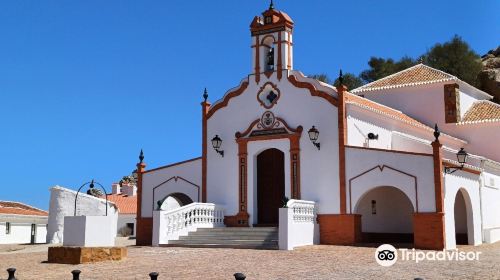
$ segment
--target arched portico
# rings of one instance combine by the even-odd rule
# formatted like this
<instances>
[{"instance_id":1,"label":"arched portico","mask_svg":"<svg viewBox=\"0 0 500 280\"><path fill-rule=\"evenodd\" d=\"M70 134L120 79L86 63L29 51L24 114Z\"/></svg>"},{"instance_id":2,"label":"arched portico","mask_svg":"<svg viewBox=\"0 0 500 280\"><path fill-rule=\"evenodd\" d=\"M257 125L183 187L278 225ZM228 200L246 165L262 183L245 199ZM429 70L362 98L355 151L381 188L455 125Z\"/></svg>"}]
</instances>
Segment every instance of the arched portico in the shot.
<instances>
[{"instance_id":1,"label":"arched portico","mask_svg":"<svg viewBox=\"0 0 500 280\"><path fill-rule=\"evenodd\" d=\"M460 188L456 193L454 200L454 222L455 244L458 245L474 245L474 221L472 204L470 196L466 189Z\"/></svg>"},{"instance_id":2,"label":"arched portico","mask_svg":"<svg viewBox=\"0 0 500 280\"><path fill-rule=\"evenodd\" d=\"M361 221L362 241L369 243L413 243L413 215L415 208L410 199L401 189L390 186L379 186L370 189L361 195L359 199L355 202L354 213L361 216Z\"/></svg>"},{"instance_id":3,"label":"arched portico","mask_svg":"<svg viewBox=\"0 0 500 280\"><path fill-rule=\"evenodd\" d=\"M177 193L172 193L168 195L161 200L160 199L161 204L158 205L159 209L168 211L193 203L193 200L187 195L183 193Z\"/></svg>"}]
</instances>

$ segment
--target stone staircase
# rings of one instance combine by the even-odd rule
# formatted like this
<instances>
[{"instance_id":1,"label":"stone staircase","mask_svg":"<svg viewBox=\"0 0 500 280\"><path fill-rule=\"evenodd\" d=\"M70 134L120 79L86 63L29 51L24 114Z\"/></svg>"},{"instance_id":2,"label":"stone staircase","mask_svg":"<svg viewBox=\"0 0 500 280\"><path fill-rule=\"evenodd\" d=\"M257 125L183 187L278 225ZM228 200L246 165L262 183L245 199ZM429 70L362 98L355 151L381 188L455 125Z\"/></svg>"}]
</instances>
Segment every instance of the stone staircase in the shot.
<instances>
[{"instance_id":1,"label":"stone staircase","mask_svg":"<svg viewBox=\"0 0 500 280\"><path fill-rule=\"evenodd\" d=\"M207 248L226 248L249 249L259 249L278 250L278 228L274 227L248 227L244 228L228 227L220 227L218 228L199 228L196 232L191 232L186 236L181 236L179 240L169 241L169 244L161 245L167 247L184 247Z\"/></svg>"}]
</instances>

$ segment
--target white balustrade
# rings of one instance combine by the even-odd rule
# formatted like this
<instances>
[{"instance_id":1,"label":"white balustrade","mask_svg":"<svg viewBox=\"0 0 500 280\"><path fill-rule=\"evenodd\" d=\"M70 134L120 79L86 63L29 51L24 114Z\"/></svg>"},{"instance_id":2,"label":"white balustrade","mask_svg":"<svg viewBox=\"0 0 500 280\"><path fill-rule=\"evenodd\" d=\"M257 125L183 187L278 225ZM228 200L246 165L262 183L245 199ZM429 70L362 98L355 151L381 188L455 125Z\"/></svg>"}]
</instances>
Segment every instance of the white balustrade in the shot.
<instances>
[{"instance_id":1,"label":"white balustrade","mask_svg":"<svg viewBox=\"0 0 500 280\"><path fill-rule=\"evenodd\" d=\"M199 228L203 228L224 227L224 210L212 203L192 203L185 206L175 209L167 211L161 210L153 212L153 246L158 246L161 244L168 244L168 241L174 240L178 240L180 236L185 236L190 232L195 231Z\"/></svg>"},{"instance_id":2,"label":"white balustrade","mask_svg":"<svg viewBox=\"0 0 500 280\"><path fill-rule=\"evenodd\" d=\"M288 201L287 206L288 208L292 209L293 221L297 223L314 223L315 215L315 202L311 201L299 200L295 200L293 199Z\"/></svg>"},{"instance_id":3,"label":"white balustrade","mask_svg":"<svg viewBox=\"0 0 500 280\"><path fill-rule=\"evenodd\" d=\"M315 240L315 236L317 229L315 207L315 201L296 200L292 199L287 202L287 208L283 208L279 209L279 248L282 250L293 250L293 248L298 246L313 245Z\"/></svg>"}]
</instances>

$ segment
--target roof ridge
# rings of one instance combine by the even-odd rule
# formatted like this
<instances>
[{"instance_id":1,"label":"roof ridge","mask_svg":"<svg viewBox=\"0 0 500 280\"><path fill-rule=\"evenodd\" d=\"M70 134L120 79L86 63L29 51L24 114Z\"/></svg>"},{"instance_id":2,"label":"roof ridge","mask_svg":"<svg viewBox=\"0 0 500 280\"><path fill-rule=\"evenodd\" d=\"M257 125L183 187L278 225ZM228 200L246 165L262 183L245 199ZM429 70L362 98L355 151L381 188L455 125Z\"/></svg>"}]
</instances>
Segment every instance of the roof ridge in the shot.
<instances>
[{"instance_id":1,"label":"roof ridge","mask_svg":"<svg viewBox=\"0 0 500 280\"><path fill-rule=\"evenodd\" d=\"M352 90L354 91L360 89L361 89L365 88L378 81L384 80L396 75L396 74L400 74L408 71L416 67L424 64L420 63L415 65L397 72L396 72L392 74L376 80L364 85L359 87L355 89Z\"/></svg>"},{"instance_id":2,"label":"roof ridge","mask_svg":"<svg viewBox=\"0 0 500 280\"><path fill-rule=\"evenodd\" d=\"M456 81L460 81L457 77L443 71L424 64L420 63L415 65L379 79L357 88L351 91L356 93L360 92L371 91L386 89L396 88L408 86L414 86L421 85L430 84L448 81L452 80ZM421 80L417 79L416 81L404 81L405 77L404 74L413 70L418 71L417 69L425 69L420 71L427 71L430 75L437 76ZM399 75L403 81L391 81L391 79L397 79Z\"/></svg>"},{"instance_id":3,"label":"roof ridge","mask_svg":"<svg viewBox=\"0 0 500 280\"><path fill-rule=\"evenodd\" d=\"M48 213L48 211L32 206L21 202L13 201L0 200L0 204L3 203L12 203L19 204L28 208L44 212ZM14 207L4 206L0 205L0 207L9 208L21 208L19 207Z\"/></svg>"}]
</instances>

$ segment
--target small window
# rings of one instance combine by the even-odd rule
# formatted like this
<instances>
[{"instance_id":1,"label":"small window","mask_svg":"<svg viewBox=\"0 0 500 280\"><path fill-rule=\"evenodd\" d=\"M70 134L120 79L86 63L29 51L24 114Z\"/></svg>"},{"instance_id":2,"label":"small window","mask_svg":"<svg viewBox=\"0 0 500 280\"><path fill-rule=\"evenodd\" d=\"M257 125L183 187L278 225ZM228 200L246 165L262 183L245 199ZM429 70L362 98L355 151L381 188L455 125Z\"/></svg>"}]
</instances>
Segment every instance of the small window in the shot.
<instances>
[{"instance_id":1,"label":"small window","mask_svg":"<svg viewBox=\"0 0 500 280\"><path fill-rule=\"evenodd\" d=\"M10 222L7 222L6 225L6 234L10 234L11 232L11 226Z\"/></svg>"},{"instance_id":2,"label":"small window","mask_svg":"<svg viewBox=\"0 0 500 280\"><path fill-rule=\"evenodd\" d=\"M127 228L131 229L130 230L130 235L134 235L134 223L128 223L126 224Z\"/></svg>"},{"instance_id":3,"label":"small window","mask_svg":"<svg viewBox=\"0 0 500 280\"><path fill-rule=\"evenodd\" d=\"M268 16L269 17L265 17L265 24L271 24L272 22L272 17Z\"/></svg>"}]
</instances>

